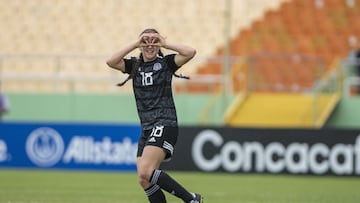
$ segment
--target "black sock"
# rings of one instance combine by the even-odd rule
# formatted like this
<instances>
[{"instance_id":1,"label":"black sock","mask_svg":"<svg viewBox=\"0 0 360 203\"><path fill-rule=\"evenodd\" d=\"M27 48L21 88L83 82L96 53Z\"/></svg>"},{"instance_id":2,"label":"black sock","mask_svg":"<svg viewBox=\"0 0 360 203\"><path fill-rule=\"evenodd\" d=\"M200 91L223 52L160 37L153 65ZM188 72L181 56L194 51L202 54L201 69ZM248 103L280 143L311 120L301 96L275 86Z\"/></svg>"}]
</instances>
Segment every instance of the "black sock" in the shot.
<instances>
[{"instance_id":1,"label":"black sock","mask_svg":"<svg viewBox=\"0 0 360 203\"><path fill-rule=\"evenodd\" d=\"M152 184L156 184L160 186L161 188L170 193L181 199L185 202L191 202L189 201L193 200L193 195L190 193L182 186L176 181L167 174L164 172L158 169L155 169L151 177L150 181Z\"/></svg>"},{"instance_id":2,"label":"black sock","mask_svg":"<svg viewBox=\"0 0 360 203\"><path fill-rule=\"evenodd\" d=\"M145 192L150 202L151 203L166 203L166 199L164 194L161 189L158 185L153 185L151 186L145 190Z\"/></svg>"}]
</instances>

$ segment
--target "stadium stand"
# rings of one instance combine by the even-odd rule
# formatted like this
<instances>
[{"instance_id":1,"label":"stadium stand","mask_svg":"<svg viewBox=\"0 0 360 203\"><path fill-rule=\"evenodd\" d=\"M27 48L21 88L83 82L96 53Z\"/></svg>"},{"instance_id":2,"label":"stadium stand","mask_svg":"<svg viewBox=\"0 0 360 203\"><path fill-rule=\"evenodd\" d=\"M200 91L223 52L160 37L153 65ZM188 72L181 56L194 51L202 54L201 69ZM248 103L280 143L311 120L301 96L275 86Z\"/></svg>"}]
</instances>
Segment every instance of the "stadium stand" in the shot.
<instances>
[{"instance_id":1,"label":"stadium stand","mask_svg":"<svg viewBox=\"0 0 360 203\"><path fill-rule=\"evenodd\" d=\"M245 44L233 43L231 50L240 49L240 53L250 57L246 68L250 70L247 80L248 94L240 101L234 102L226 117L226 124L240 126L265 126L272 127L276 126L289 127L322 127L336 105L340 98L340 88L335 88L326 93L329 89L325 87L319 91L319 83L329 83L329 81L339 80L339 78L330 78L330 75L338 77L342 75L338 71L339 65L334 65L337 59L346 57L358 44L360 37L356 20L360 12L360 2L356 1L336 0L323 1L319 0L295 0L284 2L278 10L270 10L265 13L264 18L254 23L250 29L251 35L238 35L239 39L232 42L241 41ZM291 123L295 118L300 107L307 107L309 101L312 103L311 108L302 110L302 115L308 115L306 121L297 120L297 122ZM264 99L261 95L265 92L275 92ZM292 101L304 101L296 104ZM306 97L311 99L306 103ZM332 83L332 87L339 85ZM269 107L269 104L277 104ZM281 102L276 100L282 98ZM319 82L324 80L328 82ZM284 108L288 106L293 108ZM221 68L219 71L222 75ZM270 102L274 100L278 102Z\"/></svg>"},{"instance_id":2,"label":"stadium stand","mask_svg":"<svg viewBox=\"0 0 360 203\"><path fill-rule=\"evenodd\" d=\"M144 28L153 27L157 29L172 41L179 41L196 47L198 52L197 56L183 71L190 74L222 45L224 41L224 28L225 2L221 0L215 0L210 3L204 0L194 1L188 1L172 0L165 3L161 0L147 1L135 0L131 1L125 0L106 0L102 1L94 0L57 1L35 0L30 1L22 0L16 0L10 1L0 0L3 5L0 9L0 26L4 31L0 36L0 73L4 91L11 92L32 92L51 91L53 86L46 88L36 89L37 85L33 86L29 85L9 85L18 82L8 75L14 73L28 84L38 80L37 74L40 69L41 75L48 74L48 83L53 84L53 80L66 84L63 88L52 90L61 92L78 91L91 92L96 91L116 92L121 90L107 87L91 89L89 84L110 86L114 85L113 75L115 74L116 81L122 80L123 75L112 72L104 63L82 60L86 58L96 57L96 61L103 61L112 53L131 39L135 39ZM269 1L263 0L254 0L250 1L233 1L232 9L231 36L235 35L239 30L250 25L253 20L259 18L267 8L277 7L282 0ZM89 79L88 84L84 85L85 81L68 80L68 78L83 74L90 74L90 72L101 75L100 80L105 75L110 78L107 82ZM26 71L21 68L14 67L9 63L26 63L28 57L33 57L32 61L39 61L35 71L26 67ZM84 86L89 88L65 88L72 86ZM50 64L46 64L50 60Z\"/></svg>"},{"instance_id":3,"label":"stadium stand","mask_svg":"<svg viewBox=\"0 0 360 203\"><path fill-rule=\"evenodd\" d=\"M323 75L327 70L334 59L338 57L345 57L356 45L356 41L360 41L359 22L355 22L360 14L360 2L355 0L294 0L281 3L280 9L271 9L266 11L263 17L254 22L249 29L240 31L238 35L232 41L231 46L231 55L236 56L252 56L261 53L274 53L288 55L298 55L310 57L317 57L323 64ZM314 75L315 70L308 67L308 60L301 60L298 65L294 66L292 62L288 61L287 66L297 70L300 71L303 77L299 77L295 74L298 80L297 85L300 86L308 87L310 82L314 83L321 74ZM214 70L206 70L207 73L223 74L222 65L215 66L210 63L201 66L198 71L202 73L204 69L216 69ZM270 80L274 80L273 72L280 72L274 62L270 62L272 71L257 72ZM223 53L221 49L218 53L219 58ZM282 84L286 86L293 84ZM356 39L354 43L351 39Z\"/></svg>"}]
</instances>

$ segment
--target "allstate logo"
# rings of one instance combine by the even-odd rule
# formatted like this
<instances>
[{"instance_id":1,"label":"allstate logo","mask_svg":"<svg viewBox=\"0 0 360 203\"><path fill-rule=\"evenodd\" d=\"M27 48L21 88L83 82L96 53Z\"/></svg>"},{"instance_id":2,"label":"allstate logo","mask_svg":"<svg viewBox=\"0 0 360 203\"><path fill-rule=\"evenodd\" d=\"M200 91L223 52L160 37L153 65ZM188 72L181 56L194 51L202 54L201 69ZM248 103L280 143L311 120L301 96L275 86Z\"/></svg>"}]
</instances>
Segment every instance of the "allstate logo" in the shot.
<instances>
[{"instance_id":1,"label":"allstate logo","mask_svg":"<svg viewBox=\"0 0 360 203\"><path fill-rule=\"evenodd\" d=\"M26 151L29 158L33 163L41 167L50 167L56 164L61 158L63 154L64 150L64 143L60 134L55 130L51 128L46 127L42 127L32 131L28 138L26 142Z\"/></svg>"}]
</instances>

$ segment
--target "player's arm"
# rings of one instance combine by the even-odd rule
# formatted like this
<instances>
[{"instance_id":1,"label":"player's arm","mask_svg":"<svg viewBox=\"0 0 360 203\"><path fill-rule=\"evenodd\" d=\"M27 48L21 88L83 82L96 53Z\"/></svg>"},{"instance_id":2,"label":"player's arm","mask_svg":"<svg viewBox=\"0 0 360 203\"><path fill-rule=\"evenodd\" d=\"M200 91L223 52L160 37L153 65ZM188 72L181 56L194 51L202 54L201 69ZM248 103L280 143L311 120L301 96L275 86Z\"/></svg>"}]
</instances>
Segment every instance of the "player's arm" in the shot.
<instances>
[{"instance_id":1,"label":"player's arm","mask_svg":"<svg viewBox=\"0 0 360 203\"><path fill-rule=\"evenodd\" d=\"M161 46L167 49L177 52L177 53L175 56L174 60L177 66L179 67L183 65L193 58L195 56L196 52L197 51L193 48L189 46L179 44L167 43L165 39L165 38L158 34L157 33L157 37L159 40L159 44L160 42Z\"/></svg>"},{"instance_id":2,"label":"player's arm","mask_svg":"<svg viewBox=\"0 0 360 203\"><path fill-rule=\"evenodd\" d=\"M146 32L145 34L141 35L136 42L134 42L126 46L122 49L114 53L106 62L107 65L112 68L125 72L125 64L124 60L123 60L125 56L135 49L141 46L143 46L147 43L148 43L145 39L147 36Z\"/></svg>"},{"instance_id":3,"label":"player's arm","mask_svg":"<svg viewBox=\"0 0 360 203\"><path fill-rule=\"evenodd\" d=\"M167 44L166 48L177 52L179 53L177 55L176 53L174 60L177 66L179 67L183 65L193 58L195 56L196 52L196 51L194 48L184 45L171 44Z\"/></svg>"},{"instance_id":4,"label":"player's arm","mask_svg":"<svg viewBox=\"0 0 360 203\"><path fill-rule=\"evenodd\" d=\"M125 72L125 63L123 59L125 56L138 47L137 44L137 42L135 42L114 53L108 60L107 58L106 64L110 67L119 70L123 72Z\"/></svg>"}]
</instances>

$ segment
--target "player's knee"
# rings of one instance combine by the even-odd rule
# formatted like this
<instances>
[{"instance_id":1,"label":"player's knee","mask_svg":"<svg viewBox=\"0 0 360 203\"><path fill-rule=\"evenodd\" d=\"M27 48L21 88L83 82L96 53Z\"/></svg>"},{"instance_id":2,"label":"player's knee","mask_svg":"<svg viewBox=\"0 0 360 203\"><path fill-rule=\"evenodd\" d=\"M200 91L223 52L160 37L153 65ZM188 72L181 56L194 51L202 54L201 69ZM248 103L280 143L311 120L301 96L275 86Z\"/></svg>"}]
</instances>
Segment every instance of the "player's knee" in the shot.
<instances>
[{"instance_id":1,"label":"player's knee","mask_svg":"<svg viewBox=\"0 0 360 203\"><path fill-rule=\"evenodd\" d=\"M142 187L142 188L146 189L146 188L150 187L151 183L145 179L140 177L139 178L139 183Z\"/></svg>"},{"instance_id":2,"label":"player's knee","mask_svg":"<svg viewBox=\"0 0 360 203\"><path fill-rule=\"evenodd\" d=\"M138 167L138 180L141 186L146 187L150 186L151 183L150 182L151 177L154 170L152 167L143 166L141 167L142 166Z\"/></svg>"},{"instance_id":3,"label":"player's knee","mask_svg":"<svg viewBox=\"0 0 360 203\"><path fill-rule=\"evenodd\" d=\"M150 174L147 170L139 170L138 173L138 180L140 185L144 188L146 188L150 186L151 185L150 180L151 176L151 172Z\"/></svg>"}]
</instances>

